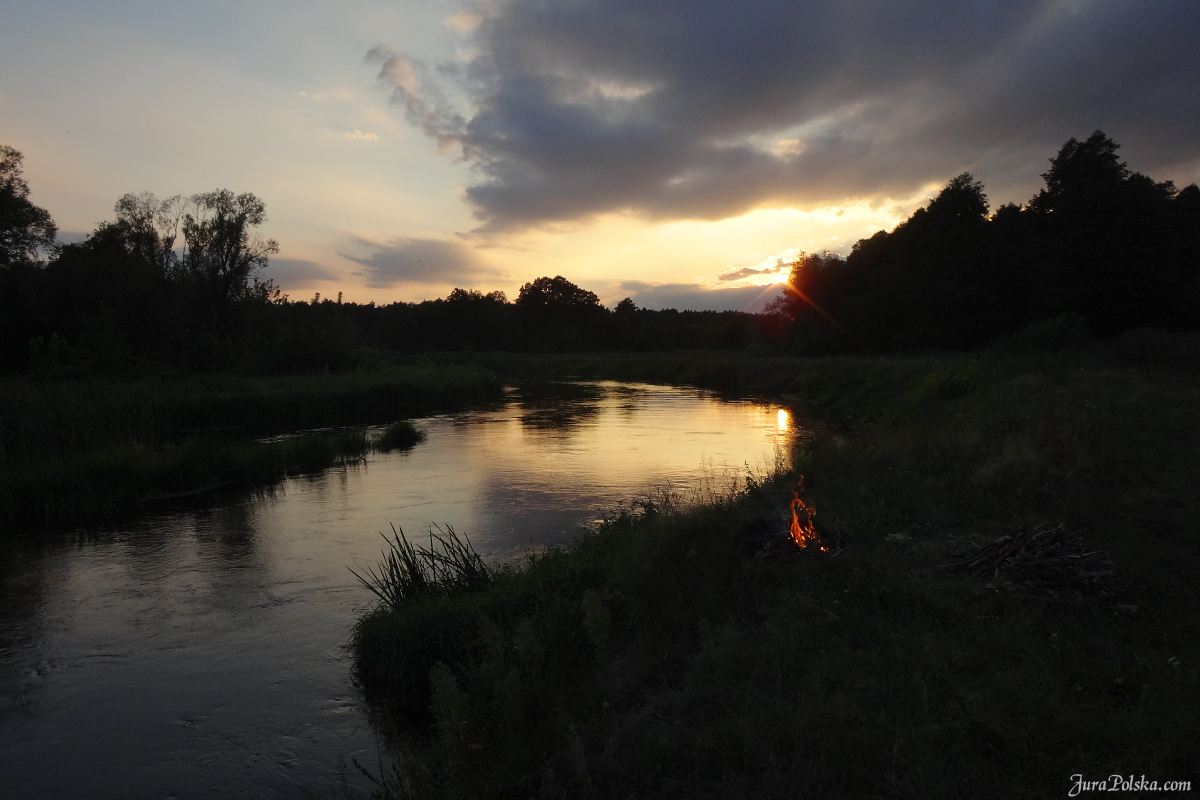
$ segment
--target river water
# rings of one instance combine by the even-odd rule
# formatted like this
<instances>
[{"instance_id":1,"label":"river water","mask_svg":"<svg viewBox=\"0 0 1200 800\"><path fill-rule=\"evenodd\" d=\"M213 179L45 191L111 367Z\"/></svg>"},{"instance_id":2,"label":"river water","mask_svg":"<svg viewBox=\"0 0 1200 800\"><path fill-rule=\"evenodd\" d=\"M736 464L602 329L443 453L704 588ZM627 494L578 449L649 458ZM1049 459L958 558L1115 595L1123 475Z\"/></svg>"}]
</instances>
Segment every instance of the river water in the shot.
<instances>
[{"instance_id":1,"label":"river water","mask_svg":"<svg viewBox=\"0 0 1200 800\"><path fill-rule=\"evenodd\" d=\"M374 565L382 544L379 533L394 524L412 537L436 523L451 525L492 561L519 559L529 549L569 544L602 515L659 487L685 494L751 467L761 473L804 432L787 409L750 402L728 402L695 390L644 385L594 382L526 385L510 389L505 400L488 409L418 420L428 439L409 452L372 455L362 462L284 481L268 490L227 494L172 507L160 506L129 522L54 534L0 537L0 798L137 798L338 797L343 771L352 790L365 786L350 758L374 768L378 750L361 693L353 684L345 644L354 620L373 600L346 568Z\"/></svg>"}]
</instances>

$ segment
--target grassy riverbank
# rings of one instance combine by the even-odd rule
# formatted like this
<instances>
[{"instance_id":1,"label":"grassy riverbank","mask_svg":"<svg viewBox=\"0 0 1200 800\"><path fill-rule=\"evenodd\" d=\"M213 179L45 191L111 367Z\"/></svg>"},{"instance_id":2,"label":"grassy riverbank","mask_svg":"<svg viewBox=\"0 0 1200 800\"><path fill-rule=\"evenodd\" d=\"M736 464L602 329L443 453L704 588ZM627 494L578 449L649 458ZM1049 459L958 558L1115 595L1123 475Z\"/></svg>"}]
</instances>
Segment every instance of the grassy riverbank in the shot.
<instances>
[{"instance_id":1,"label":"grassy riverbank","mask_svg":"<svg viewBox=\"0 0 1200 800\"><path fill-rule=\"evenodd\" d=\"M1200 404L1200 378L1169 358L1128 358L1111 344L1070 352L874 359L708 361L692 356L543 359L546 375L595 364L589 376L681 382L746 393L787 393L848 423L849 436L815 441L794 466L821 521L850 543L839 555L779 560L746 558L735 534L748 521L782 512L795 478L767 481L694 505L661 498L613 520L568 552L546 554L519 570L498 573L488 587L383 607L362 620L353 640L359 673L397 718L407 780L388 792L420 796L991 797L1065 796L1076 773L1097 781L1115 773L1200 784L1200 734L1193 712L1200 704L1200 515L1194 486L1200 485L1200 438L1192 417ZM1089 545L1110 553L1117 575L1113 597L1030 597L944 567L952 554L1033 523L1049 521L1082 530Z\"/></svg>"},{"instance_id":2,"label":"grassy riverbank","mask_svg":"<svg viewBox=\"0 0 1200 800\"><path fill-rule=\"evenodd\" d=\"M0 380L0 520L27 525L74 521L130 510L141 500L234 483L261 483L291 473L322 469L343 458L360 456L368 445L361 430L328 430L272 441L257 439L291 431L379 424L434 411L446 411L499 398L502 385L492 373L478 367L417 365L364 373L263 378L232 375L167 375L129 379L39 380L11 377Z\"/></svg>"}]
</instances>

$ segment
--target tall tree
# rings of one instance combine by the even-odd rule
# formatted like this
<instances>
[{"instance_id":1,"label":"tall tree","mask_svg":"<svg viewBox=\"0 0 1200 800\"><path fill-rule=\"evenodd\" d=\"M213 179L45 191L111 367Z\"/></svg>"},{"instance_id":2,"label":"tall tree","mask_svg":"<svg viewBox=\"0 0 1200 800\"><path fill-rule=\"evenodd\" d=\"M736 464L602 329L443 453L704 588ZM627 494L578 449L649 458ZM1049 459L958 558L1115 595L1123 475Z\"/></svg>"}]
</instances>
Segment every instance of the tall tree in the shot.
<instances>
[{"instance_id":1,"label":"tall tree","mask_svg":"<svg viewBox=\"0 0 1200 800\"><path fill-rule=\"evenodd\" d=\"M22 174L23 154L10 146L0 144L0 269L19 263L31 263L37 260L40 254L53 246L57 229L48 211L35 205L27 199L31 191Z\"/></svg>"},{"instance_id":2,"label":"tall tree","mask_svg":"<svg viewBox=\"0 0 1200 800\"><path fill-rule=\"evenodd\" d=\"M1046 185L1027 205L1042 243L1040 256L1044 287L1037 316L1047 317L1067 311L1083 315L1095 333L1110 334L1138 326L1175 327L1186 324L1192 313L1189 296L1194 283L1191 266L1178 256L1179 238L1171 223L1171 203L1177 192L1171 181L1159 182L1131 170L1117 157L1118 144L1097 130L1083 142L1070 138L1051 161L1051 169L1043 175Z\"/></svg>"},{"instance_id":3,"label":"tall tree","mask_svg":"<svg viewBox=\"0 0 1200 800\"><path fill-rule=\"evenodd\" d=\"M184 213L184 201L179 195L160 200L150 192L136 194L128 193L119 198L114 207L116 222L102 223L94 234L93 238L110 238L119 242L129 255L144 265L151 274L166 278L173 277L178 265L175 247Z\"/></svg>"},{"instance_id":4,"label":"tall tree","mask_svg":"<svg viewBox=\"0 0 1200 800\"><path fill-rule=\"evenodd\" d=\"M1053 213L1076 217L1109 213L1120 200L1123 186L1132 173L1116 154L1120 146L1098 129L1083 142L1070 138L1051 161L1051 169L1042 175L1046 185L1029 203L1028 208L1035 213Z\"/></svg>"},{"instance_id":5,"label":"tall tree","mask_svg":"<svg viewBox=\"0 0 1200 800\"><path fill-rule=\"evenodd\" d=\"M269 255L278 253L279 247L275 240L262 238L254 229L266 221L265 203L250 192L236 195L225 188L211 192L193 195L182 218L182 229L186 245L182 266L185 274L203 284L217 301L226 302L241 298L257 285L257 273L267 266Z\"/></svg>"},{"instance_id":6,"label":"tall tree","mask_svg":"<svg viewBox=\"0 0 1200 800\"><path fill-rule=\"evenodd\" d=\"M516 302L517 307L578 310L601 307L597 294L580 287L560 275L553 278L542 277L525 284L520 288Z\"/></svg>"},{"instance_id":7,"label":"tall tree","mask_svg":"<svg viewBox=\"0 0 1200 800\"><path fill-rule=\"evenodd\" d=\"M526 333L532 337L530 345L538 349L573 350L601 347L607 331L608 316L597 295L576 285L562 276L541 277L523 285L519 291L515 306Z\"/></svg>"}]
</instances>

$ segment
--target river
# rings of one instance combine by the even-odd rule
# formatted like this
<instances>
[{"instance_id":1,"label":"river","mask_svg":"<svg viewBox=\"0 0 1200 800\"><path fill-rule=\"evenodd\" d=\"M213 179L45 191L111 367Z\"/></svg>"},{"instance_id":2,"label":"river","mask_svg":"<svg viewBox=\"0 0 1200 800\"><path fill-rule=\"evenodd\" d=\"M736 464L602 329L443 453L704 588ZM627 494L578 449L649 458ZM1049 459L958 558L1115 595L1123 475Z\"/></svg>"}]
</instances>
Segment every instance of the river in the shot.
<instances>
[{"instance_id":1,"label":"river","mask_svg":"<svg viewBox=\"0 0 1200 800\"><path fill-rule=\"evenodd\" d=\"M751 468L762 473L805 432L786 408L753 402L727 401L697 390L610 382L522 384L491 408L417 420L428 439L408 452L381 454L318 474L289 478L266 490L235 492L152 509L120 524L0 538L0 798L237 798L341 796L342 773L353 790L365 783L349 759L376 766L377 744L345 647L352 624L373 599L346 568L375 565L390 524L418 537L434 524L451 525L491 561L515 561L532 549L569 544L605 513L661 487L685 495Z\"/></svg>"}]
</instances>

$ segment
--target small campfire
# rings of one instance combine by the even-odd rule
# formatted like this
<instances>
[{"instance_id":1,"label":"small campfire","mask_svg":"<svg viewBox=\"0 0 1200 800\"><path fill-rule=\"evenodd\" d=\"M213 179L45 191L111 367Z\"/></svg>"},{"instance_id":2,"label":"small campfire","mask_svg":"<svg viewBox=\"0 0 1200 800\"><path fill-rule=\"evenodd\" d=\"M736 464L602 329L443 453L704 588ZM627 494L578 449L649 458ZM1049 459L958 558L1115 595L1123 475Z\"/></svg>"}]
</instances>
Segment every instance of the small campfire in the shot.
<instances>
[{"instance_id":1,"label":"small campfire","mask_svg":"<svg viewBox=\"0 0 1200 800\"><path fill-rule=\"evenodd\" d=\"M800 484L794 492L794 498L791 504L791 520L789 530L790 537L794 543L803 549L813 547L828 553L828 548L823 542L816 529L813 519L815 515L815 509L805 503L799 496L804 482L801 480Z\"/></svg>"},{"instance_id":2,"label":"small campfire","mask_svg":"<svg viewBox=\"0 0 1200 800\"><path fill-rule=\"evenodd\" d=\"M830 553L834 548L834 539L814 520L816 510L801 499L800 494L803 489L803 478L793 492L793 498L788 511L781 516L754 519L743 524L737 535L744 553L760 558L790 558L806 552Z\"/></svg>"},{"instance_id":3,"label":"small campfire","mask_svg":"<svg viewBox=\"0 0 1200 800\"><path fill-rule=\"evenodd\" d=\"M986 545L959 554L948 566L960 568L972 575L994 579L990 587L1057 598L1062 593L1104 597L1111 597L1113 590L1114 566L1108 554L1087 548L1080 532L1068 530L1064 524L1045 523L1040 525L1027 525L1011 535L1001 537Z\"/></svg>"}]
</instances>

